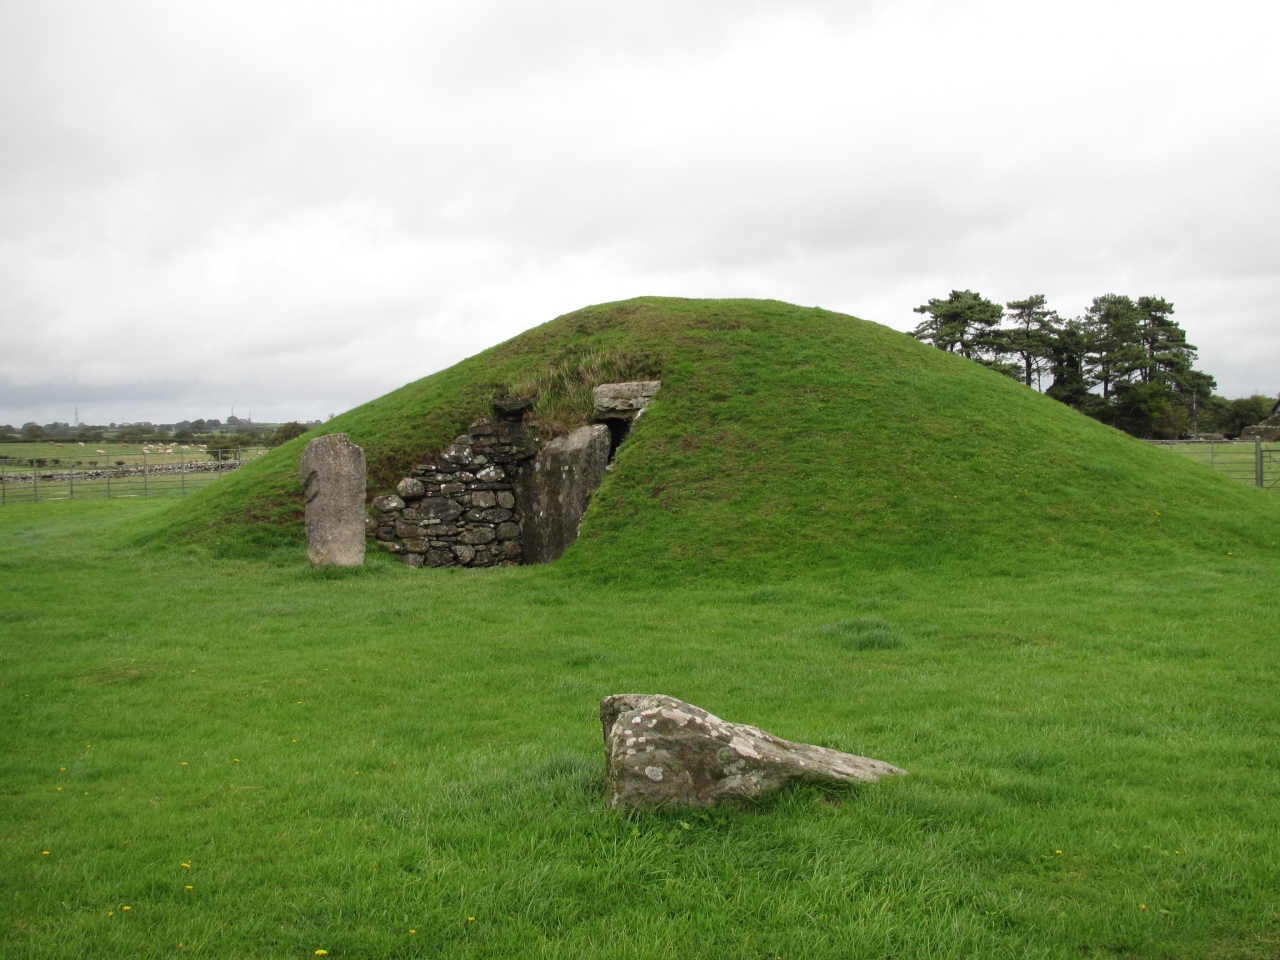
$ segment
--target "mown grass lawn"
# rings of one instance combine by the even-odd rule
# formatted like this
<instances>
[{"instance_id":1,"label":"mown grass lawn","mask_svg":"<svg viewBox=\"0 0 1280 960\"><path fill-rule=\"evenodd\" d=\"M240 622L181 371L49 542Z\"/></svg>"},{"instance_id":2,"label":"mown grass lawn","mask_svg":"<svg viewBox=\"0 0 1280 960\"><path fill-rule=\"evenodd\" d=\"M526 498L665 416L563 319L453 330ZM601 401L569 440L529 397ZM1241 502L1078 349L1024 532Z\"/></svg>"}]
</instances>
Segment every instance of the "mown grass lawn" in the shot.
<instances>
[{"instance_id":1,"label":"mown grass lawn","mask_svg":"<svg viewBox=\"0 0 1280 960\"><path fill-rule=\"evenodd\" d=\"M365 957L1272 957L1280 955L1280 756L1275 551L1251 547L1156 563L1140 552L1023 565L1002 556L890 568L776 566L748 582L712 575L674 582L582 576L584 561L500 571L411 571L380 555L359 571L312 572L297 547L232 558L139 545L137 533L174 504L111 501L10 507L0 513L0 953L7 957ZM667 693L784 736L878 757L909 769L909 778L846 790L798 789L745 809L627 814L604 808L598 698L626 691Z\"/></svg>"}]
</instances>

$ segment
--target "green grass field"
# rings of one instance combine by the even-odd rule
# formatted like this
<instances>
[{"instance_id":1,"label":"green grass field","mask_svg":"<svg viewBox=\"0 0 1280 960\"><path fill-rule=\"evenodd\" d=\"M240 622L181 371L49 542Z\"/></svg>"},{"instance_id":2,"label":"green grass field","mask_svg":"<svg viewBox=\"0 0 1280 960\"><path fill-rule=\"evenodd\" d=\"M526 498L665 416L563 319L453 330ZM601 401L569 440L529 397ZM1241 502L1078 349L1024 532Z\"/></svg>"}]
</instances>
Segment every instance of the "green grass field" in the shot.
<instances>
[{"instance_id":1,"label":"green grass field","mask_svg":"<svg viewBox=\"0 0 1280 960\"><path fill-rule=\"evenodd\" d=\"M338 419L388 476L436 433L448 439L509 368L554 361L570 348L658 351L664 388L596 497L579 542L555 565L497 570L410 570L378 553L359 570L309 570L296 523L296 441L180 504L122 501L22 505L0 512L0 744L0 955L28 957L550 957L1280 957L1280 727L1276 600L1280 499L1118 434L980 368L859 320L772 303L638 301L574 314ZM849 789L798 788L745 808L621 814L604 808L598 698L616 692L664 692L783 736L881 758L910 770L910 777Z\"/></svg>"}]
</instances>

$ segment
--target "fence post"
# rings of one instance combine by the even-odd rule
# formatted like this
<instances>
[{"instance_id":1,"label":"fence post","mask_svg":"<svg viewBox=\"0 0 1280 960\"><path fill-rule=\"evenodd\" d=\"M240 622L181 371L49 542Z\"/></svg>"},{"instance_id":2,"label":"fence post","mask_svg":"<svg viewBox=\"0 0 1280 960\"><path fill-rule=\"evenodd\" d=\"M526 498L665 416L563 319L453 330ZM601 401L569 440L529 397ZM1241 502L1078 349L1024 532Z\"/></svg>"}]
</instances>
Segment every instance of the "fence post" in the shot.
<instances>
[{"instance_id":1,"label":"fence post","mask_svg":"<svg viewBox=\"0 0 1280 960\"><path fill-rule=\"evenodd\" d=\"M1261 488L1265 486L1264 479L1263 456L1261 435L1255 437L1255 483L1257 487Z\"/></svg>"},{"instance_id":2,"label":"fence post","mask_svg":"<svg viewBox=\"0 0 1280 960\"><path fill-rule=\"evenodd\" d=\"M73 456L70 463L69 478L69 499L74 499L74 471L75 461Z\"/></svg>"},{"instance_id":3,"label":"fence post","mask_svg":"<svg viewBox=\"0 0 1280 960\"><path fill-rule=\"evenodd\" d=\"M185 462L184 451L180 450L180 460L181 494L185 497Z\"/></svg>"},{"instance_id":4,"label":"fence post","mask_svg":"<svg viewBox=\"0 0 1280 960\"><path fill-rule=\"evenodd\" d=\"M34 457L31 461L32 465L33 501L34 502L38 502L38 482L36 470L36 459Z\"/></svg>"},{"instance_id":5,"label":"fence post","mask_svg":"<svg viewBox=\"0 0 1280 960\"><path fill-rule=\"evenodd\" d=\"M5 478L5 470L6 466L4 462L0 460L0 505L7 505L7 482Z\"/></svg>"},{"instance_id":6,"label":"fence post","mask_svg":"<svg viewBox=\"0 0 1280 960\"><path fill-rule=\"evenodd\" d=\"M146 450L143 451L144 481L144 498L148 498L148 467Z\"/></svg>"}]
</instances>

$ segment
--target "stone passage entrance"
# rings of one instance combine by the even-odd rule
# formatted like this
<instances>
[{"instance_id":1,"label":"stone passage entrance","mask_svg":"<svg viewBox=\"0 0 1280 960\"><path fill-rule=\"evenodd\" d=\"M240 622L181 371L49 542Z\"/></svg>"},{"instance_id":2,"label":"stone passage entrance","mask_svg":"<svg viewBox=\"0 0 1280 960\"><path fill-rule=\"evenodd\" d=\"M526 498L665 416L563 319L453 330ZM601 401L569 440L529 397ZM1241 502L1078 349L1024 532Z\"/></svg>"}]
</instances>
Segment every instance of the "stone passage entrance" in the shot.
<instances>
[{"instance_id":1,"label":"stone passage entrance","mask_svg":"<svg viewBox=\"0 0 1280 960\"><path fill-rule=\"evenodd\" d=\"M374 498L366 532L383 550L399 555L408 566L488 566L546 562L557 558L576 539L579 523L617 448L660 387L659 381L601 385L595 389L595 417L598 422L544 442L532 412L532 398L498 398L494 402L494 416L477 421L436 458L420 464L397 485L396 493Z\"/></svg>"}]
</instances>

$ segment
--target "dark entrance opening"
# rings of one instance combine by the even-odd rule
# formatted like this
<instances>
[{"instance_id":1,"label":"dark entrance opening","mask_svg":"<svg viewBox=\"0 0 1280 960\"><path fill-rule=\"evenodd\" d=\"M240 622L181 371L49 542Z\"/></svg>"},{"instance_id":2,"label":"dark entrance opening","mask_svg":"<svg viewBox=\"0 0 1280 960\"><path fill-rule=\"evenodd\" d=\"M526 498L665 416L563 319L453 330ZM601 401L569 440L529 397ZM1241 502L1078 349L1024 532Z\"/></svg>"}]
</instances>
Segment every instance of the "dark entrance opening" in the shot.
<instances>
[{"instance_id":1,"label":"dark entrance opening","mask_svg":"<svg viewBox=\"0 0 1280 960\"><path fill-rule=\"evenodd\" d=\"M602 421L610 430L610 446L609 457L611 462L617 449L630 433L632 420L620 418L611 418Z\"/></svg>"}]
</instances>

